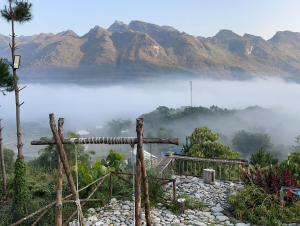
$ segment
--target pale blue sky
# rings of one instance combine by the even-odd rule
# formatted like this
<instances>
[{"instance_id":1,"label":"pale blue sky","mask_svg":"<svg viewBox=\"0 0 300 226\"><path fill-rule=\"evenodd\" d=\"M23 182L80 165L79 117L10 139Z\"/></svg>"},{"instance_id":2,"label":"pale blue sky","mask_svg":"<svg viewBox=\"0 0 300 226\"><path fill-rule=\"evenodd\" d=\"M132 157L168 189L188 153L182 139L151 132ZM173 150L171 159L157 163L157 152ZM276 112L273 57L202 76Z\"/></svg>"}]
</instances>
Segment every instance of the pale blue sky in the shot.
<instances>
[{"instance_id":1,"label":"pale blue sky","mask_svg":"<svg viewBox=\"0 0 300 226\"><path fill-rule=\"evenodd\" d=\"M87 32L91 28L98 25L106 28L116 20L120 20L127 23L133 20L141 20L162 25L170 25L182 31L198 36L213 36L221 29L230 29L239 34L249 33L269 38L277 31L282 30L288 30L300 32L300 0L90 0L86 1L78 0L30 0L34 4L33 8L34 20L28 24L17 27L17 34L28 35L44 32L51 32L56 33L64 30L71 29L81 35ZM5 21L0 19L0 33L7 34L9 29ZM3 8L3 0L0 4Z\"/></svg>"}]
</instances>

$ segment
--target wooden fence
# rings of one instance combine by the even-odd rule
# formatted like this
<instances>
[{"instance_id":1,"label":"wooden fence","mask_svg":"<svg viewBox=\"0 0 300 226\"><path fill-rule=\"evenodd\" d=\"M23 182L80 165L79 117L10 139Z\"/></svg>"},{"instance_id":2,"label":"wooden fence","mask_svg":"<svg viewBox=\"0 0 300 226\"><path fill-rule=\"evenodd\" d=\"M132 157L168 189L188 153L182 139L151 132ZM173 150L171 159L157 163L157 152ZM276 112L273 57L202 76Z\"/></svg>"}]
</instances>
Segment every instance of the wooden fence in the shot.
<instances>
[{"instance_id":1,"label":"wooden fence","mask_svg":"<svg viewBox=\"0 0 300 226\"><path fill-rule=\"evenodd\" d=\"M223 180L240 180L242 171L242 169L248 166L248 161L240 159L229 159L207 158L203 158L184 156L175 155L173 156L167 156L159 163L158 167L162 175L170 174L192 176L199 177L203 177L203 169L209 168L216 170L216 179Z\"/></svg>"}]
</instances>

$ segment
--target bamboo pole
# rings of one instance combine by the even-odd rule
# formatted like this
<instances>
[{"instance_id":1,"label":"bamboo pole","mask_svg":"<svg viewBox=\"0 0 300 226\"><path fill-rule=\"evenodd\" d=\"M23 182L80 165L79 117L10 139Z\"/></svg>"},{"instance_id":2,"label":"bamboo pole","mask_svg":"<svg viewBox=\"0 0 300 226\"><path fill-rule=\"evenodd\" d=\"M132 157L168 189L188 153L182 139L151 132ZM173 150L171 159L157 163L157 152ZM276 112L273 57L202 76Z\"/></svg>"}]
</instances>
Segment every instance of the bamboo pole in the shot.
<instances>
[{"instance_id":1,"label":"bamboo pole","mask_svg":"<svg viewBox=\"0 0 300 226\"><path fill-rule=\"evenodd\" d=\"M53 135L55 141L57 146L60 157L66 176L73 195L75 200L77 201L76 204L79 212L80 222L82 226L83 224L83 219L84 219L80 203L78 203L79 201L79 196L73 179L68 161L67 156L65 152L64 147L61 140L58 132L56 128L55 120L54 115L52 112L49 116L50 122L49 120L50 125Z\"/></svg>"},{"instance_id":2,"label":"bamboo pole","mask_svg":"<svg viewBox=\"0 0 300 226\"><path fill-rule=\"evenodd\" d=\"M7 180L5 164L4 157L4 153L3 140L2 133L3 129L1 123L2 119L0 119L0 159L1 169L3 181L2 189L3 191L4 197L6 197L7 191Z\"/></svg>"},{"instance_id":3,"label":"bamboo pole","mask_svg":"<svg viewBox=\"0 0 300 226\"><path fill-rule=\"evenodd\" d=\"M63 181L63 167L60 158L59 153L57 153L57 192L56 199L55 218L55 225L58 226L62 226L63 221L62 208L62 199ZM64 120L63 118L59 118L58 123L58 132L61 140L65 139L64 138L63 135L63 130Z\"/></svg>"},{"instance_id":4,"label":"bamboo pole","mask_svg":"<svg viewBox=\"0 0 300 226\"><path fill-rule=\"evenodd\" d=\"M142 118L138 118L136 123L137 140L138 138L137 149L137 155L139 158L141 166L141 170L143 191L144 202L145 210L145 214L146 222L147 226L151 226L151 212L149 196L148 178L147 176L146 167L144 159L143 143L144 133L144 119Z\"/></svg>"}]
</instances>

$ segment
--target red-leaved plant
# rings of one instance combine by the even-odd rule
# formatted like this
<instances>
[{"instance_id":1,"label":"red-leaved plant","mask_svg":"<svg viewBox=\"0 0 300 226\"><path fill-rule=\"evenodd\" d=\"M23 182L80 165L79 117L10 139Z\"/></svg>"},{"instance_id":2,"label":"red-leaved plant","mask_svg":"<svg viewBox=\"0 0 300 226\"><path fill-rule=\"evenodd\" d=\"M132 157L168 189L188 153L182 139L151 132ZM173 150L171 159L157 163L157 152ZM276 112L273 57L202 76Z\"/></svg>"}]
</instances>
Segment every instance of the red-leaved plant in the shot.
<instances>
[{"instance_id":1,"label":"red-leaved plant","mask_svg":"<svg viewBox=\"0 0 300 226\"><path fill-rule=\"evenodd\" d=\"M257 168L249 167L248 169L244 169L242 175L242 181L246 184L254 184L262 188L267 192L270 194L274 194L278 195L282 186L292 187L296 187L298 186L297 182L293 177L292 172L288 169L283 169L277 166L272 166L272 167L260 169L261 168Z\"/></svg>"}]
</instances>

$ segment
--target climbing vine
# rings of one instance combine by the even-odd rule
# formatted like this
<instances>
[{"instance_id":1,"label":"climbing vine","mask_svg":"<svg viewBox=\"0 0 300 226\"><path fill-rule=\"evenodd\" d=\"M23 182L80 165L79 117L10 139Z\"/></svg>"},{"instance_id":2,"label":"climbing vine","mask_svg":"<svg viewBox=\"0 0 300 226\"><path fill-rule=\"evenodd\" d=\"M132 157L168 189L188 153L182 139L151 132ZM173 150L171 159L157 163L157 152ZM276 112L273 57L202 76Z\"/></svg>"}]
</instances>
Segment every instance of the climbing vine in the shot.
<instances>
[{"instance_id":1,"label":"climbing vine","mask_svg":"<svg viewBox=\"0 0 300 226\"><path fill-rule=\"evenodd\" d=\"M23 217L27 214L27 205L29 198L29 194L26 183L27 183L26 178L26 165L23 159L18 158L15 163L15 171L14 190L14 194L12 207L12 211L14 219L17 220Z\"/></svg>"}]
</instances>

